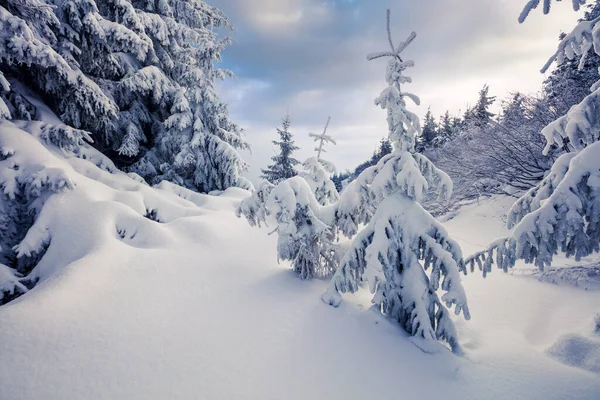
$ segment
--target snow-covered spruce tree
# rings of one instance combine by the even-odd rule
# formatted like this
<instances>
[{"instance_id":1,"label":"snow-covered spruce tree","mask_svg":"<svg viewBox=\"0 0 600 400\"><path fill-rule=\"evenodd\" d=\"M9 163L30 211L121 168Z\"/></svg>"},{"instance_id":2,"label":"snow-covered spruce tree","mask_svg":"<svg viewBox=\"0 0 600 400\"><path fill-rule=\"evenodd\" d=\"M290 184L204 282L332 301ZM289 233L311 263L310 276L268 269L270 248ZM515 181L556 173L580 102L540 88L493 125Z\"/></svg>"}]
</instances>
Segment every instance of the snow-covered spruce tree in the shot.
<instances>
[{"instance_id":1,"label":"snow-covered spruce tree","mask_svg":"<svg viewBox=\"0 0 600 400\"><path fill-rule=\"evenodd\" d=\"M372 216L374 211L370 203L368 186L378 169L373 165L358 176L359 177L350 183L346 191L347 195L340 198L338 202L324 206L317 201L313 190L305 179L299 176L286 179L274 187L267 181L248 197L242 201L237 211L237 217L245 216L251 226L260 225L263 221L274 228L278 235L278 260L290 260L292 268L303 280L315 277L323 278L331 276L337 268L346 249L334 242L335 235L338 230L348 237L354 236L358 230L360 225L368 222Z\"/></svg>"},{"instance_id":2,"label":"snow-covered spruce tree","mask_svg":"<svg viewBox=\"0 0 600 400\"><path fill-rule=\"evenodd\" d=\"M98 84L107 96L113 100L118 110L118 116L107 129L100 131L89 127L95 133L96 147L108 153L114 148L117 154L132 158L138 154L141 143L152 137L152 125L160 122L161 113L154 114L166 101L164 94L175 89L168 79L156 66L148 66L157 61L150 38L146 35L133 6L128 2L65 0L52 0L60 24L57 31L59 51L68 61L72 67L79 69ZM149 71L154 71L151 84L147 86L164 88L155 94L150 90L140 90L139 83Z\"/></svg>"},{"instance_id":3,"label":"snow-covered spruce tree","mask_svg":"<svg viewBox=\"0 0 600 400\"><path fill-rule=\"evenodd\" d=\"M291 266L301 279L322 278L329 278L336 269L341 257L341 249L333 243L335 238L335 231L332 226L334 218L334 206L323 207L318 203L312 189L304 178L297 176L282 181L276 187L268 182L264 182L248 197L242 200L236 212L237 217L244 216L251 226L259 226L263 224L274 227L278 237L278 260L287 260L291 262Z\"/></svg>"},{"instance_id":4,"label":"snow-covered spruce tree","mask_svg":"<svg viewBox=\"0 0 600 400\"><path fill-rule=\"evenodd\" d=\"M305 179L311 188L318 202L322 205L327 205L335 202L340 198L334 183L329 177L336 172L335 166L330 162L322 159L321 154L326 151L323 146L327 142L336 144L335 140L327 134L327 130L330 120L329 116L323 132L321 135L311 133L309 134L319 146L314 149L318 152L316 157L311 157L304 161L302 165L305 170L298 174Z\"/></svg>"},{"instance_id":5,"label":"snow-covered spruce tree","mask_svg":"<svg viewBox=\"0 0 600 400\"><path fill-rule=\"evenodd\" d=\"M282 260L289 260L293 269L301 279L322 278L330 277L337 267L339 260L339 249L332 245L334 238L333 222L335 206L322 206L318 203L310 186L302 177L297 176L281 181L271 192L267 200L268 219L269 225L277 227L278 241L278 258Z\"/></svg>"},{"instance_id":6,"label":"snow-covered spruce tree","mask_svg":"<svg viewBox=\"0 0 600 400\"><path fill-rule=\"evenodd\" d=\"M179 87L169 104L168 117L157 133L149 152L130 169L154 182L166 179L195 190L206 192L225 189L233 185L251 190L251 184L241 175L248 168L236 150L249 148L242 136L242 129L230 120L226 103L222 102L216 91L215 80L233 75L228 71L215 69L214 63L220 60L221 51L230 43L230 37L219 40L214 28L232 28L226 16L218 9L208 5L202 0L169 0L159 4L143 1L132 1L143 27L153 44L154 52L161 68Z\"/></svg>"},{"instance_id":7,"label":"snow-covered spruce tree","mask_svg":"<svg viewBox=\"0 0 600 400\"><path fill-rule=\"evenodd\" d=\"M291 123L291 119L289 115L286 115L282 120L282 128L276 128L281 140L272 141L273 144L279 147L279 153L272 157L273 164L262 170L262 178L274 184L277 184L286 179L296 176L297 174L295 166L299 164L298 160L292 157L293 152L299 149L294 143L293 136L289 130Z\"/></svg>"},{"instance_id":8,"label":"snow-covered spruce tree","mask_svg":"<svg viewBox=\"0 0 600 400\"><path fill-rule=\"evenodd\" d=\"M114 102L93 80L71 65L69 57L63 57L64 52L60 51L61 43L57 34L60 24L52 5L42 0L8 0L0 4L0 95L3 105L0 109L0 115L5 118L29 120L41 118L26 91L25 82L51 103L54 109L64 122L76 128L83 128L98 131L111 130L118 111Z\"/></svg>"},{"instance_id":9,"label":"snow-covered spruce tree","mask_svg":"<svg viewBox=\"0 0 600 400\"><path fill-rule=\"evenodd\" d=\"M240 176L246 167L236 150L247 148L240 128L230 120L226 105L219 99L214 86L215 80L231 74L214 68L214 63L220 60L220 53L230 42L229 37L219 40L214 28L232 28L222 12L200 0L168 0L159 3L131 0L25 0L10 0L1 6L0 29L5 30L4 41L0 43L0 70L9 85L2 84L0 92L4 106L0 113L15 119L43 119L27 90L37 94L66 124L91 131L96 147L113 159L119 167L127 167L155 184L165 178L201 192L235 186L250 188L250 183Z\"/></svg>"},{"instance_id":10,"label":"snow-covered spruce tree","mask_svg":"<svg viewBox=\"0 0 600 400\"><path fill-rule=\"evenodd\" d=\"M438 126L438 130L436 136L433 141L434 147L438 147L452 140L456 135L456 131L453 125L453 120L449 113L448 109L444 115L440 117L440 122Z\"/></svg>"},{"instance_id":11,"label":"snow-covered spruce tree","mask_svg":"<svg viewBox=\"0 0 600 400\"><path fill-rule=\"evenodd\" d=\"M577 260L600 251L600 141L600 119L597 114L600 104L600 80L591 87L592 93L570 109L567 114L546 126L541 132L547 142L544 154L555 148L563 148L569 151L558 158L547 176L518 200L509 211L507 224L509 228L514 228L510 237L496 240L485 250L468 258L472 271L476 263L486 276L494 262L505 271L513 267L518 259L534 264L540 269L550 265L555 255L562 253ZM581 67L588 52L593 50L600 56L600 38L595 34L600 26L600 17L579 23L572 32L564 36L556 51L543 68L544 73L555 59L559 65L565 60L579 58ZM530 11L540 4L540 0L529 0L518 20L522 23ZM551 1L544 0L544 13L549 12ZM573 5L576 11L583 2L579 0L574 0Z\"/></svg>"},{"instance_id":12,"label":"snow-covered spruce tree","mask_svg":"<svg viewBox=\"0 0 600 400\"><path fill-rule=\"evenodd\" d=\"M437 190L445 197L450 194L452 183L446 174L434 167L428 159L415 152L415 137L422 133L418 117L406 108L405 98L409 98L418 104L418 96L401 91L401 85L412 80L403 72L414 65L413 61L404 61L400 54L417 36L413 33L395 48L392 42L390 27L390 13L388 9L387 28L390 51L370 54L368 60L389 57L386 73L387 87L374 102L387 111L390 138L395 150L376 165L364 171L368 184L369 202L376 211L365 228L359 232L342 261L322 299L327 303L337 306L341 300L340 293L355 292L363 280L368 281L374 304L382 313L398 321L405 330L418 341L421 348L429 350L437 340L445 340L456 353L460 351L457 334L447 308L455 305L455 313L470 317L465 293L460 280L460 273L464 266L459 245L449 237L442 225L417 203L429 188ZM347 196L354 196L349 187L343 193L341 201ZM437 293L439 289L445 292L440 298ZM337 214L343 214L343 209L338 209Z\"/></svg>"},{"instance_id":13,"label":"snow-covered spruce tree","mask_svg":"<svg viewBox=\"0 0 600 400\"><path fill-rule=\"evenodd\" d=\"M591 51L586 56L581 64L578 58L569 59L565 59L551 71L549 75L544 81L543 91L548 100L549 104L556 113L561 116L567 113L572 106L581 102L590 92L590 88L598 79L598 69L600 66L600 57L595 52ZM594 0L589 3L583 17L577 22L591 21L600 16L600 0ZM559 41L565 37L565 33L561 33L559 37Z\"/></svg>"}]
</instances>

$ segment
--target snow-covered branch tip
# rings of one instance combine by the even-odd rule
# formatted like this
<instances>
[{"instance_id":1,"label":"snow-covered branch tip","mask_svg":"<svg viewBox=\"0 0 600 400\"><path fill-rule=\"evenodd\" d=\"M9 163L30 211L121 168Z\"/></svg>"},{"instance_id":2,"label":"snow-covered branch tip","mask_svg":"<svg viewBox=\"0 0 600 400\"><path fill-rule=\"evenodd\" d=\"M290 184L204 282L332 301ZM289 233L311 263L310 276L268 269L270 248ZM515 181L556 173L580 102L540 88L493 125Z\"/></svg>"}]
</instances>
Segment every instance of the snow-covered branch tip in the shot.
<instances>
[{"instance_id":1,"label":"snow-covered branch tip","mask_svg":"<svg viewBox=\"0 0 600 400\"><path fill-rule=\"evenodd\" d=\"M520 15L518 19L519 23L523 23L533 9L535 9L540 5L541 0L529 0L526 4ZM547 15L550 11L551 5L552 0L543 0L543 13ZM572 0L573 9L576 11L579 11L580 7L585 4L585 0ZM561 1L557 0L555 1Z\"/></svg>"},{"instance_id":2,"label":"snow-covered branch tip","mask_svg":"<svg viewBox=\"0 0 600 400\"><path fill-rule=\"evenodd\" d=\"M592 50L594 46L594 29L596 25L600 20L600 16L588 21L582 21L574 28L572 32L566 35L559 44L557 50L548 60L541 69L541 73L545 73L555 60L559 65L563 63L566 58L572 61L576 57L580 57L578 69L582 70L585 64L585 61L590 50Z\"/></svg>"},{"instance_id":3,"label":"snow-covered branch tip","mask_svg":"<svg viewBox=\"0 0 600 400\"><path fill-rule=\"evenodd\" d=\"M396 58L400 61L402 61L400 55L402 51L408 47L416 37L416 32L412 32L405 41L400 43L396 49L392 49L392 51L374 52L368 54L367 59L369 61L383 57L392 57Z\"/></svg>"},{"instance_id":4,"label":"snow-covered branch tip","mask_svg":"<svg viewBox=\"0 0 600 400\"><path fill-rule=\"evenodd\" d=\"M588 53L594 46L594 27L600 20L600 16L590 21L582 21L577 25L573 31L564 37L559 44L557 50L548 60L539 71L544 74L555 60L559 65L563 63L565 57L570 60L580 56L579 69L583 68ZM519 17L519 23L523 23L533 9L536 9L539 5L541 0L529 0L526 4ZM578 11L585 4L585 0L572 0L573 10ZM552 0L543 0L543 14L549 14Z\"/></svg>"},{"instance_id":5,"label":"snow-covered branch tip","mask_svg":"<svg viewBox=\"0 0 600 400\"><path fill-rule=\"evenodd\" d=\"M395 46L394 48L393 41L391 35L391 10L387 8L386 13L386 26L388 38L388 41L390 45L391 51L394 52Z\"/></svg>"},{"instance_id":6,"label":"snow-covered branch tip","mask_svg":"<svg viewBox=\"0 0 600 400\"><path fill-rule=\"evenodd\" d=\"M367 54L367 60L371 61L372 60L383 57L392 57L397 58L401 63L402 61L400 54L407 46L411 44L416 37L416 32L411 32L407 39L396 47L394 46L393 41L391 35L391 13L390 9L386 9L386 27L389 46L390 44L391 51L375 52Z\"/></svg>"},{"instance_id":7,"label":"snow-covered branch tip","mask_svg":"<svg viewBox=\"0 0 600 400\"><path fill-rule=\"evenodd\" d=\"M495 263L506 272L516 264L515 250L515 242L509 238L499 238L490 244L486 250L480 251L475 253L464 260L465 266L469 267L472 274L475 270L475 263L478 267L478 269L482 272L484 279L492 269L492 264L494 264L494 254L496 257Z\"/></svg>"}]
</instances>

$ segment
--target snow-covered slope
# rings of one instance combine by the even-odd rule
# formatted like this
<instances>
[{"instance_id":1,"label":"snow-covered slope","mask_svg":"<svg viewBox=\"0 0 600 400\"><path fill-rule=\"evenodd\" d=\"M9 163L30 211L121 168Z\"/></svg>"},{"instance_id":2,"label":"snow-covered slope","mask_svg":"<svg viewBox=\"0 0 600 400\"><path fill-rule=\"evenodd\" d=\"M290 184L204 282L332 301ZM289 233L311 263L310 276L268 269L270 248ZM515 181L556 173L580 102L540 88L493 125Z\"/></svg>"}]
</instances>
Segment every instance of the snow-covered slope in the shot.
<instances>
[{"instance_id":1,"label":"snow-covered slope","mask_svg":"<svg viewBox=\"0 0 600 400\"><path fill-rule=\"evenodd\" d=\"M552 285L495 271L485 280L476 274L464 278L472 316L471 321L455 320L466 355L459 357L447 351L427 355L413 345L399 326L368 309L368 295L348 296L338 309L326 305L319 300L327 282L299 280L287 266L276 263L276 237L268 235L268 228L250 228L245 220L236 218L233 210L247 192L230 189L219 197L199 196L192 199L202 207L162 224L144 219L149 226L139 226L136 235L106 237L28 293L0 308L0 399L339 399L391 398L422 399L598 399L600 392L600 337L593 334L593 314L600 310L600 293ZM502 214L502 201L492 200L465 209L445 225L460 240L466 254L502 234L502 222L494 217ZM100 218L102 207L117 207L103 194L98 201L86 204L94 218ZM93 184L81 179L98 193L114 193L95 179ZM137 221L136 213L122 210L117 217ZM92 232L97 222L90 218L88 225ZM172 202L172 189L164 194Z\"/></svg>"}]
</instances>

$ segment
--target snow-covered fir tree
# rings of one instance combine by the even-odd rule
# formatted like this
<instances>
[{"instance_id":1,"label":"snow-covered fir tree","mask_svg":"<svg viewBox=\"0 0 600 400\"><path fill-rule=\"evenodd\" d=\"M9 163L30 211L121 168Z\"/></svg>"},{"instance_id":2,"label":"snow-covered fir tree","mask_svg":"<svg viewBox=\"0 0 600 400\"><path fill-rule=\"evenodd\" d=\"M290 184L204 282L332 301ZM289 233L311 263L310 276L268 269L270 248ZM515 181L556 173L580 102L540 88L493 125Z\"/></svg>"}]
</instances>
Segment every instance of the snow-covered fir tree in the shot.
<instances>
[{"instance_id":1,"label":"snow-covered fir tree","mask_svg":"<svg viewBox=\"0 0 600 400\"><path fill-rule=\"evenodd\" d=\"M309 185L319 203L323 205L334 203L339 199L339 195L335 185L330 177L336 170L334 164L316 157L310 157L301 164L304 169L298 175L305 179Z\"/></svg>"},{"instance_id":2,"label":"snow-covered fir tree","mask_svg":"<svg viewBox=\"0 0 600 400\"><path fill-rule=\"evenodd\" d=\"M268 216L267 221L269 225L277 227L278 241L278 258L282 260L289 260L293 269L301 279L326 278L332 275L336 268L339 261L339 250L333 243L335 231L331 226L333 206L324 208L318 203L308 183L301 177L297 176L285 180L280 183L271 191L267 203Z\"/></svg>"},{"instance_id":3,"label":"snow-covered fir tree","mask_svg":"<svg viewBox=\"0 0 600 400\"><path fill-rule=\"evenodd\" d=\"M282 127L277 129L280 139L271 142L279 148L278 154L272 157L273 163L267 166L267 168L262 170L262 178L274 184L276 184L286 179L296 176L297 172L295 168L300 162L292 156L294 151L299 149L295 144L292 133L289 130L291 123L291 117L287 114L282 120Z\"/></svg>"},{"instance_id":4,"label":"snow-covered fir tree","mask_svg":"<svg viewBox=\"0 0 600 400\"><path fill-rule=\"evenodd\" d=\"M37 122L20 121L14 124L6 120L0 122L0 180L2 191L0 198L0 305L9 301L23 293L36 284L39 277L29 275L48 248L50 232L44 227L35 225L46 203L53 195L72 190L75 184L61 165L51 162L44 152L42 144L62 154L74 156L73 151L79 151L84 139L90 139L84 132L74 130L67 126L58 127L54 125ZM30 129L31 135L26 134L19 128ZM28 247L33 237L36 245Z\"/></svg>"},{"instance_id":5,"label":"snow-covered fir tree","mask_svg":"<svg viewBox=\"0 0 600 400\"><path fill-rule=\"evenodd\" d=\"M392 144L388 138L381 138L377 149L374 153L371 160L375 160L374 165L378 163L383 157L389 154L393 151L393 147Z\"/></svg>"},{"instance_id":6,"label":"snow-covered fir tree","mask_svg":"<svg viewBox=\"0 0 600 400\"><path fill-rule=\"evenodd\" d=\"M37 108L27 93L26 83L49 101L63 121L76 128L82 128L99 131L111 130L118 113L116 105L109 95L103 92L100 86L77 68L72 66L73 61L70 55L78 51L65 45L66 49L61 49L62 43L58 31L61 24L52 5L42 0L10 1L0 4L0 75L2 104L0 114L4 118L25 120L40 119Z\"/></svg>"},{"instance_id":7,"label":"snow-covered fir tree","mask_svg":"<svg viewBox=\"0 0 600 400\"><path fill-rule=\"evenodd\" d=\"M502 109L500 117L500 122L506 122L517 123L524 120L526 116L526 109L525 105L526 99L524 95L518 92L517 93L513 93L510 99L502 102Z\"/></svg>"},{"instance_id":8,"label":"snow-covered fir tree","mask_svg":"<svg viewBox=\"0 0 600 400\"><path fill-rule=\"evenodd\" d=\"M368 222L367 226L357 235L332 279L327 292L321 297L325 302L337 306L341 300L340 293L358 291L360 281L368 281L374 304L382 313L394 319L426 349L438 340L445 340L456 352L460 351L457 335L447 307L455 306L455 312L469 318L466 296L460 280L460 273L464 268L460 246L448 236L445 228L417 203L428 189L438 190L441 196L449 196L452 184L448 176L437 168L425 157L415 152L415 138L422 133L418 117L406 108L406 97L419 104L419 97L401 90L401 85L412 80L403 72L415 62L401 59L401 53L417 36L413 33L396 47L392 43L390 27L390 14L388 9L387 28L390 50L369 55L368 60L389 57L386 73L387 86L374 102L387 111L390 138L395 150L376 165L365 170L357 180L343 192L336 213L338 220L346 220L341 229L349 233L356 231L357 223ZM375 210L371 217L369 212L361 217L357 209ZM445 292L440 298L437 293L439 289Z\"/></svg>"},{"instance_id":9,"label":"snow-covered fir tree","mask_svg":"<svg viewBox=\"0 0 600 400\"><path fill-rule=\"evenodd\" d=\"M335 166L330 162L322 159L321 155L326 151L324 147L325 143L329 143L336 144L335 140L327 134L327 130L330 120L329 116L322 134L309 134L318 144L315 150L317 153L316 157L310 157L302 163L304 170L298 174L305 179L311 188L318 202L322 205L327 205L335 202L339 199L339 195L335 185L330 176L336 172Z\"/></svg>"},{"instance_id":10,"label":"snow-covered fir tree","mask_svg":"<svg viewBox=\"0 0 600 400\"><path fill-rule=\"evenodd\" d=\"M600 86L598 81L591 88L592 92L564 115L544 128L541 132L547 142L544 154L555 148L562 148L568 151L556 160L551 170L541 182L522 196L509 211L507 225L514 230L508 238L499 239L490 245L487 250L478 253L467 259L472 270L476 264L486 275L494 262L505 271L513 267L519 258L542 269L550 265L554 257L560 253L578 259L600 251L600 156L600 144L599 140L600 122L597 116L597 110L600 105ZM600 16L592 20L581 21L572 32L563 37L556 52L543 67L542 73L556 60L559 65L567 59L571 60L578 59L581 68L588 52L593 51L600 55L600 39L594 35L600 25ZM519 19L522 23L529 13L540 4L539 0L529 0ZM544 0L544 14L550 11L551 0ZM574 1L574 9L578 9L582 2Z\"/></svg>"},{"instance_id":11,"label":"snow-covered fir tree","mask_svg":"<svg viewBox=\"0 0 600 400\"><path fill-rule=\"evenodd\" d=\"M67 158L80 158L91 162L108 173L119 174L116 166L138 172L152 184L167 179L202 192L231 186L252 187L241 175L245 165L236 150L246 147L239 128L229 119L227 108L215 91L214 80L228 75L214 67L229 39L218 40L216 28L231 28L225 14L199 0L187 1L169 0L158 3L132 1L30 0L8 1L0 4L0 119L12 119L14 125L2 120L0 171L3 192L0 198L0 261L4 278L11 271L12 278L0 283L7 300L21 293L40 277L30 274L42 257L48 244L42 227L35 228L47 199L74 186L61 173L60 169L46 168L42 160L33 160L21 146L16 153L10 132L21 129L36 135L34 140ZM31 249L25 250L32 235L39 239ZM90 143L109 156L114 162L92 149Z\"/></svg>"},{"instance_id":12,"label":"snow-covered fir tree","mask_svg":"<svg viewBox=\"0 0 600 400\"><path fill-rule=\"evenodd\" d=\"M243 138L241 128L229 118L227 106L216 93L215 80L233 75L228 71L216 69L213 64L220 60L220 54L230 42L230 38L218 39L215 28L232 29L229 20L221 11L200 0L187 1L181 0L170 0L165 4L156 5L148 2L133 3L139 7L142 19L165 70L178 86L170 104L169 115L154 141L156 145L131 169L155 182L164 179L201 191L223 190L232 186L250 189L252 184L241 176L248 167L237 152L241 149L247 149L248 145Z\"/></svg>"},{"instance_id":13,"label":"snow-covered fir tree","mask_svg":"<svg viewBox=\"0 0 600 400\"><path fill-rule=\"evenodd\" d=\"M167 179L200 191L208 191L235 186L250 188L250 183L241 176L246 166L237 151L249 147L242 137L242 131L228 116L227 106L221 101L214 87L215 80L231 75L215 68L214 63L220 61L220 53L230 42L230 38L219 39L215 31L219 28L231 29L228 19L221 11L201 1L166 0L158 4L134 0L111 2L92 0L39 0L9 1L0 9L0 27L4 32L0 48L0 71L2 75L0 115L14 119L44 119L38 105L45 102L67 125L90 131L96 147L113 159L117 166L138 173L152 183Z\"/></svg>"}]
</instances>

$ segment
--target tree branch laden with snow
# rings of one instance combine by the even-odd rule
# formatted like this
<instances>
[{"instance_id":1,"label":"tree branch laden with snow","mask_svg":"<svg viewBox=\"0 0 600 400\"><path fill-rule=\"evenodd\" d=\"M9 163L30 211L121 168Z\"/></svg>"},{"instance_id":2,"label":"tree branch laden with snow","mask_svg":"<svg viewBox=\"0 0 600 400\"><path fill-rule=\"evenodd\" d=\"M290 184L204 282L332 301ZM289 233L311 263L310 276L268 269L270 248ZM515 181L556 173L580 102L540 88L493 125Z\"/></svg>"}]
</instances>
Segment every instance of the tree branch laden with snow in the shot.
<instances>
[{"instance_id":1,"label":"tree branch laden with snow","mask_svg":"<svg viewBox=\"0 0 600 400\"><path fill-rule=\"evenodd\" d=\"M546 177L518 200L509 211L507 225L514 230L509 237L496 240L485 250L472 255L466 260L473 271L476 263L486 276L494 262L505 271L514 266L517 260L532 263L542 270L551 264L555 256L562 254L577 260L600 251L600 145L598 131L598 110L600 95L600 89L596 83L591 88L593 92L569 110L567 114L546 126L541 132L548 141L544 153L555 147L564 148L570 151L557 159ZM558 54L564 54L570 59L576 56L583 57L592 48L600 56L600 37L597 33L600 19L596 18L589 21L583 21L560 42ZM524 15L537 6L540 1L530 1L524 11ZM550 1L545 1L545 13L549 10ZM577 9L582 2L575 1L573 8ZM558 62L565 60L559 56Z\"/></svg>"}]
</instances>

